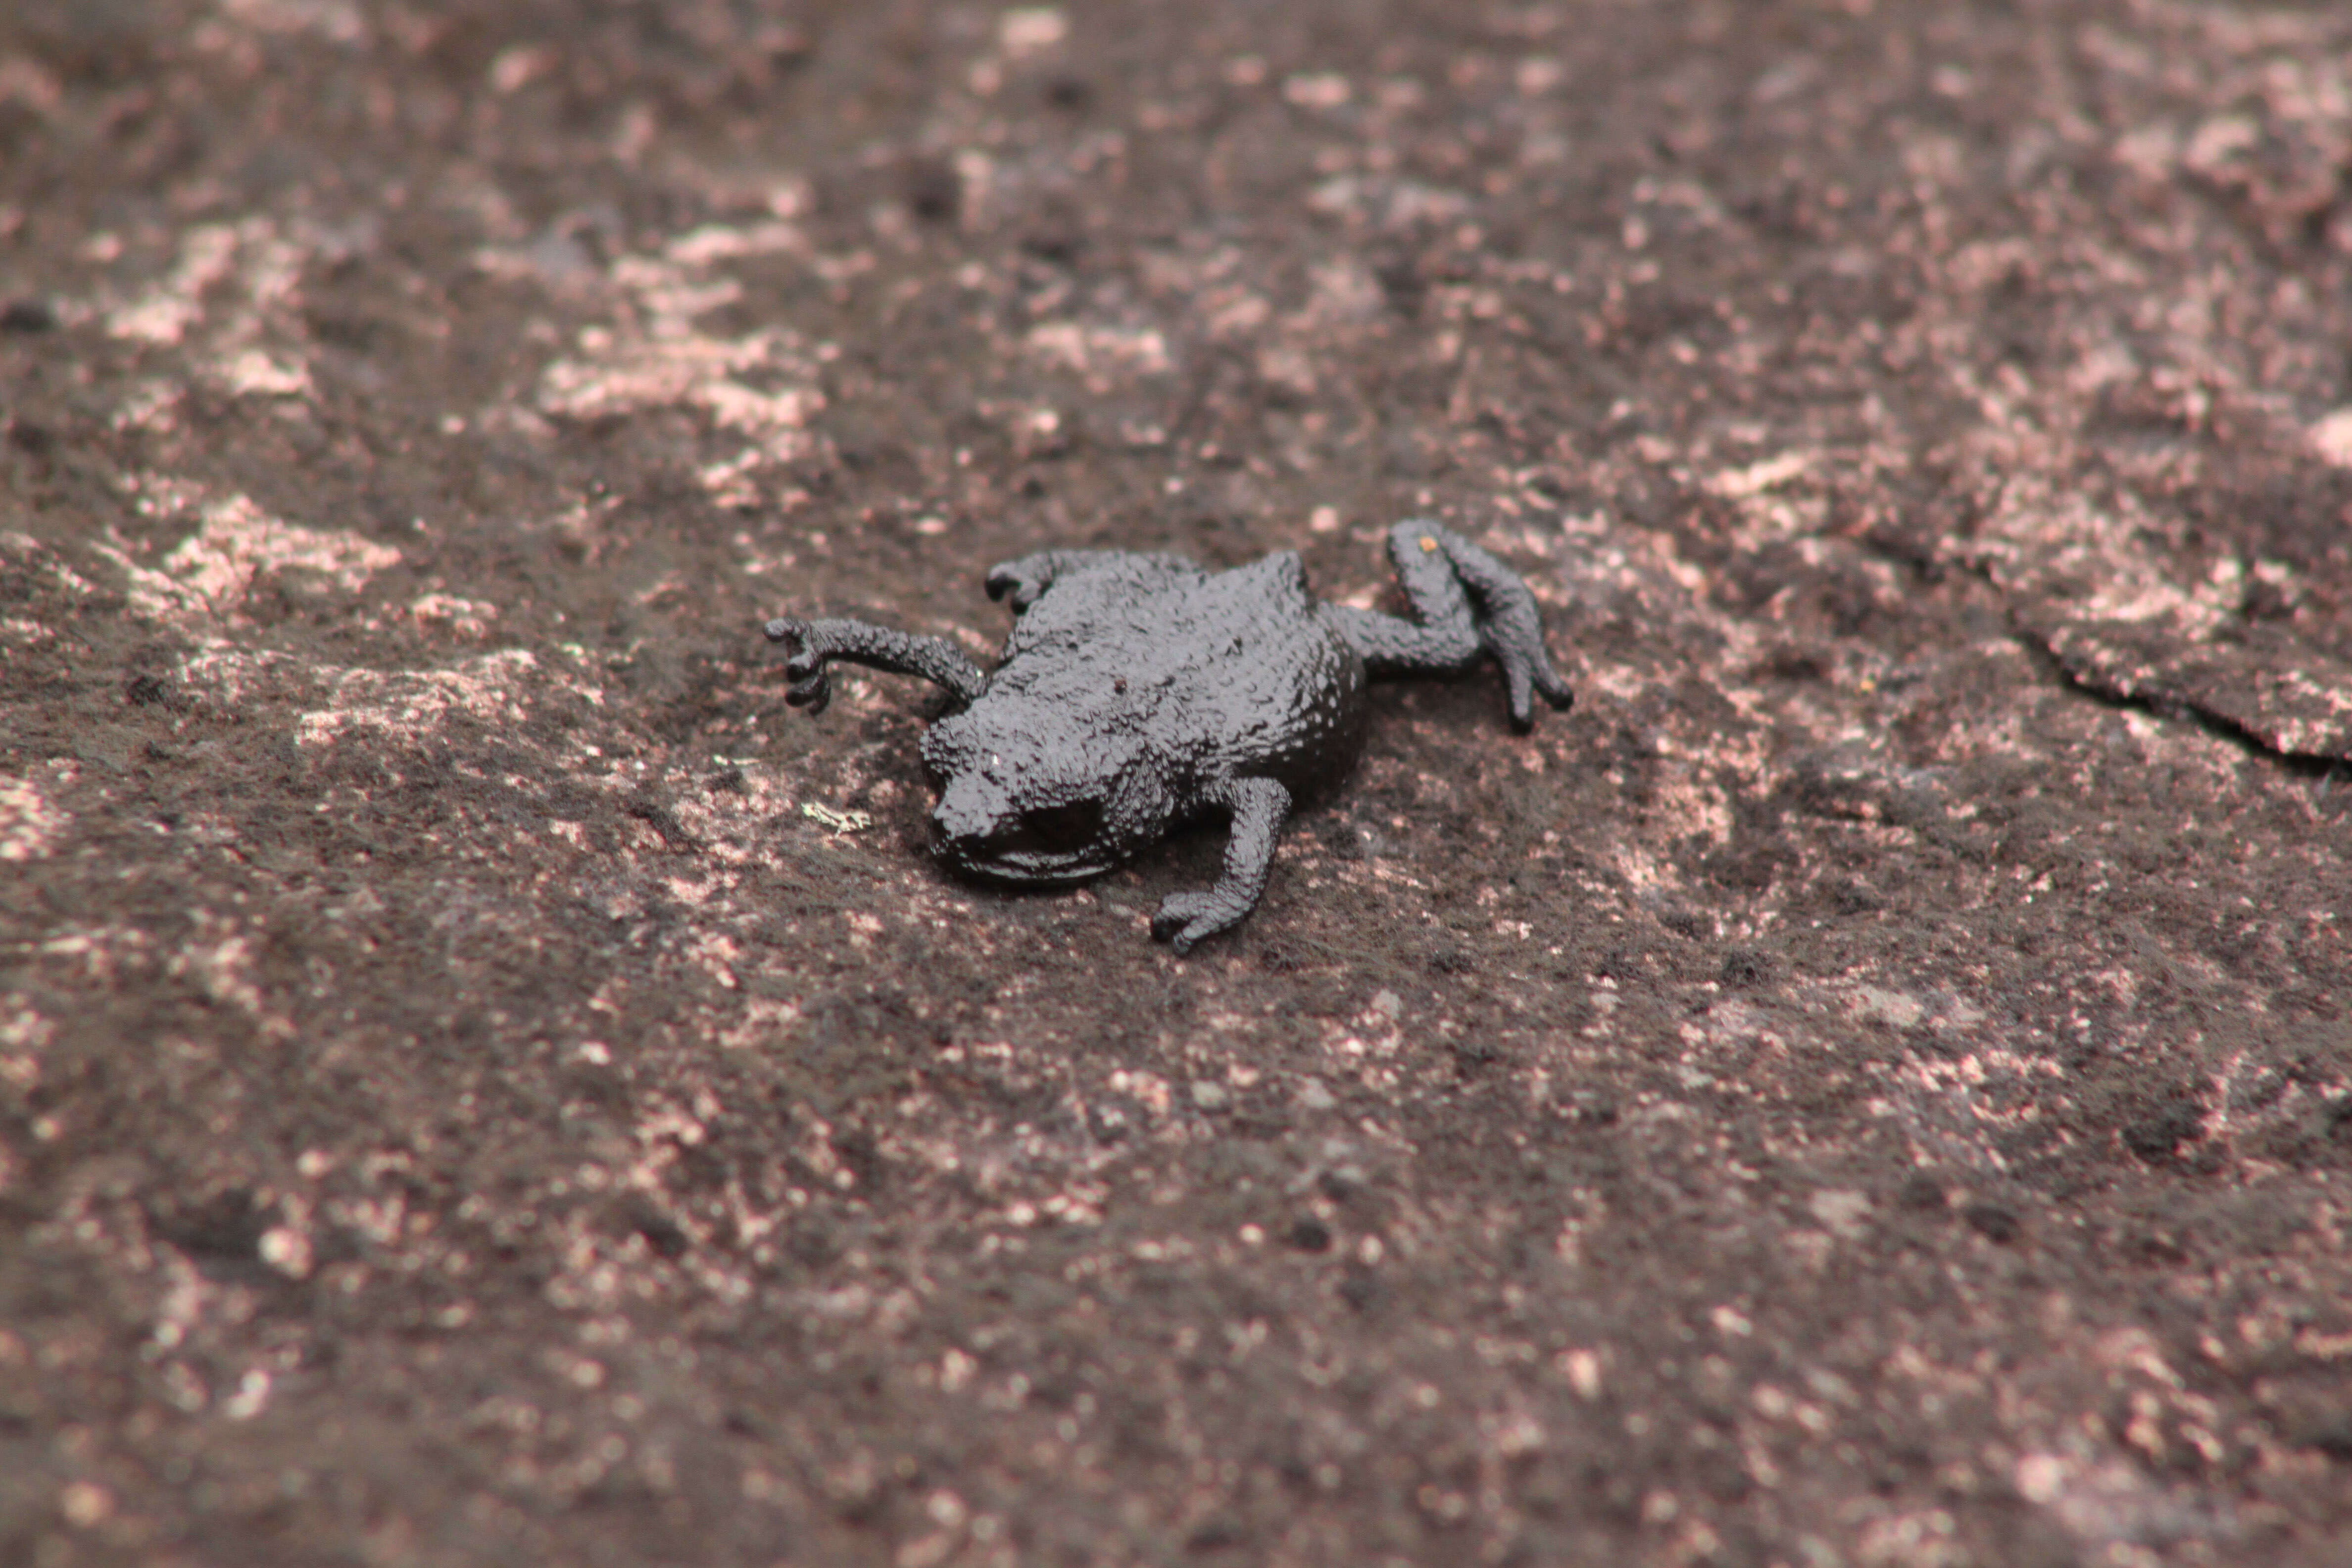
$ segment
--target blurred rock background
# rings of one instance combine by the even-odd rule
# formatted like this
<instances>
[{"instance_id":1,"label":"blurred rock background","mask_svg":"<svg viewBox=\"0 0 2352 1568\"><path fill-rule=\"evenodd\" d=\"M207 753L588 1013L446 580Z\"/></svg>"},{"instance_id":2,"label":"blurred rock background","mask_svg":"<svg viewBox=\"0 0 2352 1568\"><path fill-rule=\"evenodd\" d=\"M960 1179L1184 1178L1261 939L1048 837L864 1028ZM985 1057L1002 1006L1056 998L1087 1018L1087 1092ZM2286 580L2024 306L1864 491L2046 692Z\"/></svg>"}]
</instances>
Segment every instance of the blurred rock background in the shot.
<instances>
[{"instance_id":1,"label":"blurred rock background","mask_svg":"<svg viewBox=\"0 0 2352 1568\"><path fill-rule=\"evenodd\" d=\"M2352 1119L2343 848L2352 773L2352 20L2338 7L2113 3L1077 5L16 0L0 28L0 1552L29 1563L1114 1563L2338 1564L2352 1549ZM1220 565L1297 548L1325 595L1376 603L1387 522L1436 514L1528 574L1579 707L1514 737L1495 679L1382 689L1368 762L1339 803L1296 823L1256 916L1184 962L1145 940L1157 899L1211 873L1212 832L1068 896L1009 898L945 881L921 854L920 691L851 679L821 720L788 712L755 628L782 609L836 609L992 648L985 567L1048 543L1179 549Z\"/></svg>"}]
</instances>

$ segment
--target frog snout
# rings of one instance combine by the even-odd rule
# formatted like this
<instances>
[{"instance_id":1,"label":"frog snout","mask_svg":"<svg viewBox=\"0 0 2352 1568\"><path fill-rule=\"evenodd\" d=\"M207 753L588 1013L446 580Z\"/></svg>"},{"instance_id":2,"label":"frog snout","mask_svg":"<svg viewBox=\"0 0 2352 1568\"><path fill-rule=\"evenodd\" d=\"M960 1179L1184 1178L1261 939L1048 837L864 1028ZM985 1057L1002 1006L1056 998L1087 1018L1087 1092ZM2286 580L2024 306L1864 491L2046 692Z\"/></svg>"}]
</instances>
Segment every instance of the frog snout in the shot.
<instances>
[{"instance_id":1,"label":"frog snout","mask_svg":"<svg viewBox=\"0 0 2352 1568\"><path fill-rule=\"evenodd\" d=\"M944 855L955 848L961 837L956 829L934 812L929 823L928 830L929 845L934 854Z\"/></svg>"},{"instance_id":2,"label":"frog snout","mask_svg":"<svg viewBox=\"0 0 2352 1568\"><path fill-rule=\"evenodd\" d=\"M929 836L933 848L943 848L959 844L973 844L986 840L993 835L998 826L997 816L976 803L958 798L951 793L939 803L930 815Z\"/></svg>"}]
</instances>

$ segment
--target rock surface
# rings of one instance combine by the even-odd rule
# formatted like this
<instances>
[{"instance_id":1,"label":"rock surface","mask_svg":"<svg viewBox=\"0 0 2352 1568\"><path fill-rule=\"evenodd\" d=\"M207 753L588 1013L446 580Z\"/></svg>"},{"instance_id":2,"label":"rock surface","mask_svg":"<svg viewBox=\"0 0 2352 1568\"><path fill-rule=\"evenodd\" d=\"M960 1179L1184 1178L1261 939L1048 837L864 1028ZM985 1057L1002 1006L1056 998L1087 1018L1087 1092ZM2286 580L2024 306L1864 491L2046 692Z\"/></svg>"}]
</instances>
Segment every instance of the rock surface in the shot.
<instances>
[{"instance_id":1,"label":"rock surface","mask_svg":"<svg viewBox=\"0 0 2352 1568\"><path fill-rule=\"evenodd\" d=\"M0 1554L28 1563L1110 1563L2340 1564L2352 1553L2352 983L2344 850L2352 793L2352 19L2339 7L2077 3L1108 5L16 0L0 21ZM771 614L835 609L992 647L986 564L1049 543L1180 549L1219 565L1297 546L1325 594L1372 602L1386 522L1437 514L1528 574L1580 705L1519 739L1489 683L1386 690L1353 787L1292 833L1255 919L1184 962L1144 940L1150 908L1214 865L1206 835L1074 896L1006 898L945 881L921 854L920 694L852 679L821 721L788 713L756 628Z\"/></svg>"}]
</instances>

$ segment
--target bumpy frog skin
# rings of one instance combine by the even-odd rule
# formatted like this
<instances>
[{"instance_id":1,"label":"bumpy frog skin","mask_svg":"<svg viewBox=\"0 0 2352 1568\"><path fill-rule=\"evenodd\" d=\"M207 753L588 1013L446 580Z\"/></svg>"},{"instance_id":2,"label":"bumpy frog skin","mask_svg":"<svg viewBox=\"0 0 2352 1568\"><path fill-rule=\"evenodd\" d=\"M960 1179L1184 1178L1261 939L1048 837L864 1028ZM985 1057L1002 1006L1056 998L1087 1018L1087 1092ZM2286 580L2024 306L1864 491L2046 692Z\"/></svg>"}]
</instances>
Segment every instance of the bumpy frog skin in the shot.
<instances>
[{"instance_id":1,"label":"bumpy frog skin","mask_svg":"<svg viewBox=\"0 0 2352 1568\"><path fill-rule=\"evenodd\" d=\"M1177 555L1049 550L996 566L985 579L991 597L1009 600L1017 618L996 669L984 673L951 644L850 620L779 618L765 625L766 637L795 647L785 666L790 703L820 712L830 697L827 663L837 660L927 679L949 691L955 708L925 732L921 757L940 795L930 820L933 852L953 871L976 879L1019 885L1064 885L1098 877L1193 818L1225 814L1232 824L1221 875L1213 888L1165 898L1150 928L1180 953L1244 919L1265 891L1279 830L1289 812L1336 787L1362 750L1368 679L1458 675L1491 655L1504 670L1514 726L1532 726L1534 693L1564 710L1573 695L1548 663L1537 606L1524 582L1494 556L1433 521L1407 521L1391 529L1387 547L1414 618L1411 621L1314 600L1295 552L1215 574Z\"/></svg>"}]
</instances>

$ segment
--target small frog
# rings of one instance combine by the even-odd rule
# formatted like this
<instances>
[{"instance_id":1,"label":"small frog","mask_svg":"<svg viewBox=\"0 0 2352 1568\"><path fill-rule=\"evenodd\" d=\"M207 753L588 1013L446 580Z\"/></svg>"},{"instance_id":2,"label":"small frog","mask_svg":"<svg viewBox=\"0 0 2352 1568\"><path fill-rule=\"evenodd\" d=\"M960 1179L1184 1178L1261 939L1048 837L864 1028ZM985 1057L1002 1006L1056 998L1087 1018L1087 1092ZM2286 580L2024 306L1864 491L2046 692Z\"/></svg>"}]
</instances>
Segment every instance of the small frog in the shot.
<instances>
[{"instance_id":1,"label":"small frog","mask_svg":"<svg viewBox=\"0 0 2352 1568\"><path fill-rule=\"evenodd\" d=\"M924 733L921 758L940 795L929 822L933 852L959 875L1014 885L1065 885L1100 876L1192 819L1224 814L1232 825L1220 877L1211 889L1168 895L1150 926L1180 953L1244 919L1265 889L1279 828L1293 808L1331 790L1359 757L1366 730L1368 678L1458 675L1490 654L1503 668L1515 727L1533 725L1532 694L1564 710L1573 695L1549 665L1535 601L1522 580L1493 555L1433 521L1405 521L1390 531L1388 551L1414 616L1410 621L1313 599L1296 552L1214 574L1175 554L1047 550L995 566L985 587L1017 616L996 669L984 673L950 643L849 620L777 618L764 626L767 638L795 647L785 664L789 703L820 712L830 696L827 665L836 660L930 679L950 694L952 709Z\"/></svg>"}]
</instances>

